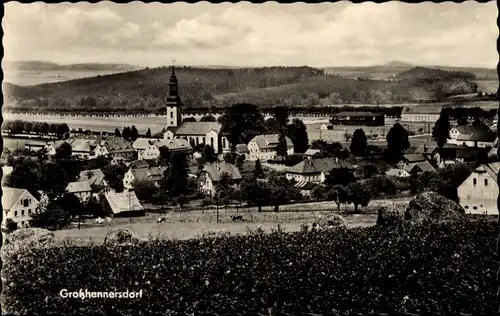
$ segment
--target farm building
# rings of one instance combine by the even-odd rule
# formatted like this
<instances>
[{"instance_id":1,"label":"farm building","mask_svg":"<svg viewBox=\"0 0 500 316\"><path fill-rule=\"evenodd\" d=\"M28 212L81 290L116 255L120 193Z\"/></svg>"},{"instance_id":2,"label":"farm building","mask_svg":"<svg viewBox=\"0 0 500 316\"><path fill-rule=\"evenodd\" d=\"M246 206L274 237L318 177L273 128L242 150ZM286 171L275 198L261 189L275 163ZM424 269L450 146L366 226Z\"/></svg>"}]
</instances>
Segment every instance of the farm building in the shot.
<instances>
[{"instance_id":1,"label":"farm building","mask_svg":"<svg viewBox=\"0 0 500 316\"><path fill-rule=\"evenodd\" d=\"M68 183L66 190L67 192L76 196L81 202L85 202L89 200L92 195L92 189L88 181L75 181L77 182L72 182Z\"/></svg>"},{"instance_id":2,"label":"farm building","mask_svg":"<svg viewBox=\"0 0 500 316\"><path fill-rule=\"evenodd\" d=\"M458 188L458 195L461 206L465 209L466 213L475 214L498 215L497 201L499 193L497 182L497 175L500 169L500 162L494 162L496 163L485 164L478 167L472 173Z\"/></svg>"},{"instance_id":3,"label":"farm building","mask_svg":"<svg viewBox=\"0 0 500 316\"><path fill-rule=\"evenodd\" d=\"M123 180L123 185L125 189L130 190L134 188L132 184L136 181L151 181L154 185L158 186L164 172L166 171L167 167L161 166L163 167L151 167L147 166L149 167L131 168L125 173Z\"/></svg>"},{"instance_id":4,"label":"farm building","mask_svg":"<svg viewBox=\"0 0 500 316\"><path fill-rule=\"evenodd\" d=\"M37 211L37 209L39 202L28 190L16 188L2 187L3 194L2 195L3 221L2 226L4 226L6 219L10 218L12 220L17 223L19 228L23 227L27 227L31 218L31 214Z\"/></svg>"},{"instance_id":5,"label":"farm building","mask_svg":"<svg viewBox=\"0 0 500 316\"><path fill-rule=\"evenodd\" d=\"M330 117L330 123L333 125L348 125L371 126L384 126L385 122L385 115L381 113L365 112L349 112L346 111L334 114Z\"/></svg>"},{"instance_id":6,"label":"farm building","mask_svg":"<svg viewBox=\"0 0 500 316\"><path fill-rule=\"evenodd\" d=\"M145 213L144 209L142 205L133 191L128 192L124 192L120 193L109 192L105 194L104 206L104 210L109 213L114 217L122 217L143 216Z\"/></svg>"},{"instance_id":7,"label":"farm building","mask_svg":"<svg viewBox=\"0 0 500 316\"><path fill-rule=\"evenodd\" d=\"M443 107L437 106L432 107L428 106L424 107L424 106L410 106L403 108L401 116L401 121L406 122L421 122L432 123L436 122L439 118Z\"/></svg>"},{"instance_id":8,"label":"farm building","mask_svg":"<svg viewBox=\"0 0 500 316\"><path fill-rule=\"evenodd\" d=\"M236 187L242 179L242 177L238 169L235 165L224 162L218 162L214 163L205 165L198 178L198 185L201 192L207 195L214 196L216 192L216 188L225 175L227 176L226 180L229 181L229 186Z\"/></svg>"},{"instance_id":9,"label":"farm building","mask_svg":"<svg viewBox=\"0 0 500 316\"><path fill-rule=\"evenodd\" d=\"M258 160L264 161L269 160L276 159L277 155L277 147L279 143L279 134L268 134L266 135L259 135L254 137L248 144L249 156L249 160ZM294 147L292 142L289 137L285 137L287 145L287 151L288 155L294 154Z\"/></svg>"},{"instance_id":10,"label":"farm building","mask_svg":"<svg viewBox=\"0 0 500 316\"><path fill-rule=\"evenodd\" d=\"M347 163L336 158L323 158L319 159L307 159L291 167L286 169L286 179L301 182L323 183L326 177L330 172L332 170L338 168L345 168L354 169L351 165Z\"/></svg>"}]
</instances>

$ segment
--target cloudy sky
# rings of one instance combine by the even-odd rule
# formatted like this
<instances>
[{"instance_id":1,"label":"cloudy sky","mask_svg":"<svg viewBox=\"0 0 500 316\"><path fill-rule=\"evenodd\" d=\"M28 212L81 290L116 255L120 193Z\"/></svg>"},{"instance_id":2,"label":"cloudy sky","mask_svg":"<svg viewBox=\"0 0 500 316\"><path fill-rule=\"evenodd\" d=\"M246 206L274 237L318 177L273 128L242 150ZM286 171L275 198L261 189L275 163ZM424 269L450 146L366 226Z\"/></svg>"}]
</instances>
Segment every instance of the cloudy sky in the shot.
<instances>
[{"instance_id":1,"label":"cloudy sky","mask_svg":"<svg viewBox=\"0 0 500 316\"><path fill-rule=\"evenodd\" d=\"M383 4L366 3L356 4L344 1L335 3L311 4L279 4L275 2L252 4L247 2L216 4L205 3L189 4L181 3L169 4L133 2L125 5L103 2L97 4L79 3L47 4L41 3L23 4L12 2L5 3L5 15L3 20L5 60L33 60L50 61L62 64L88 62L102 62L125 63L146 66L170 65L173 58L177 64L192 65L262 66L271 65L358 66L379 64L396 60L425 65L496 67L498 60L496 45L498 30L496 25L497 7L494 1L484 4L475 2L434 4L429 2L414 4L391 2Z\"/></svg>"}]
</instances>

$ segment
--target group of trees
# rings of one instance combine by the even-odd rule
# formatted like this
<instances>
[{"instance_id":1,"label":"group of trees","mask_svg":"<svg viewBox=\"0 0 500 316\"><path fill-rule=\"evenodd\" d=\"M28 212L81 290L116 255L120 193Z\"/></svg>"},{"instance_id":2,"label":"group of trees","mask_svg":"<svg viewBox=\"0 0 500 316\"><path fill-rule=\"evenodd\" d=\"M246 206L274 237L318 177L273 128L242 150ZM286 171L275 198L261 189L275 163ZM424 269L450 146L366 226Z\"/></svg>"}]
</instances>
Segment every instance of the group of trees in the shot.
<instances>
[{"instance_id":1,"label":"group of trees","mask_svg":"<svg viewBox=\"0 0 500 316\"><path fill-rule=\"evenodd\" d=\"M134 141L139 137L139 133L134 124L130 127L124 127L121 133L120 132L118 128L115 129L115 136L119 137L123 137L126 140L130 141ZM145 136L149 138L151 137L151 131L148 127L148 129Z\"/></svg>"},{"instance_id":2,"label":"group of trees","mask_svg":"<svg viewBox=\"0 0 500 316\"><path fill-rule=\"evenodd\" d=\"M2 127L2 131L7 131L10 135L15 134L34 134L44 136L57 136L58 138L62 138L71 131L66 123L58 123L34 122L28 121L16 120L10 121L8 120L3 122Z\"/></svg>"},{"instance_id":3,"label":"group of trees","mask_svg":"<svg viewBox=\"0 0 500 316\"><path fill-rule=\"evenodd\" d=\"M492 109L486 110L482 108L478 107L444 107L440 115L448 117L451 120L456 120L458 125L465 125L468 123L468 119L472 118L473 119L493 119L497 112L497 109Z\"/></svg>"}]
</instances>

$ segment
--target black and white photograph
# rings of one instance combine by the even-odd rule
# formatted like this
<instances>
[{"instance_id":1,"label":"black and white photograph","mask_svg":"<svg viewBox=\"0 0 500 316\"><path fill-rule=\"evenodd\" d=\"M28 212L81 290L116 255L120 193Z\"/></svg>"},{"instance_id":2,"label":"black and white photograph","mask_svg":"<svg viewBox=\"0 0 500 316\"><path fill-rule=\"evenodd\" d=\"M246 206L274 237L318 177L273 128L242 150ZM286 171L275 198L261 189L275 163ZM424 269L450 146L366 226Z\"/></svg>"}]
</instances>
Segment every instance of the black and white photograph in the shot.
<instances>
[{"instance_id":1,"label":"black and white photograph","mask_svg":"<svg viewBox=\"0 0 500 316\"><path fill-rule=\"evenodd\" d=\"M291 315L491 315L499 312L499 177L500 163L497 132L499 101L497 2L390 2L256 3L191 3L98 2L56 3L7 1L3 4L2 111L1 138L2 242L2 315Z\"/></svg>"}]
</instances>

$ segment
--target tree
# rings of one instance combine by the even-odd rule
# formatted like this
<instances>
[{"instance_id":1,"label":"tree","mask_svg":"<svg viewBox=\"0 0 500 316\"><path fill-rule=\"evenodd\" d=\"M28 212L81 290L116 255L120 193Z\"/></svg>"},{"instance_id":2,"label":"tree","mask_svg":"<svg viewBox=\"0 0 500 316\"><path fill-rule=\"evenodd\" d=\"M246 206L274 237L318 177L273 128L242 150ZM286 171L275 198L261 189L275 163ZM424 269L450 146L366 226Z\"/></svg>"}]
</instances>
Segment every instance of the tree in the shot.
<instances>
[{"instance_id":1,"label":"tree","mask_svg":"<svg viewBox=\"0 0 500 316\"><path fill-rule=\"evenodd\" d=\"M242 169L245 159L245 154L240 154L242 155L238 155L236 159L236 163L235 161L237 167L239 168L237 169Z\"/></svg>"},{"instance_id":2,"label":"tree","mask_svg":"<svg viewBox=\"0 0 500 316\"><path fill-rule=\"evenodd\" d=\"M279 132L284 131L286 131L288 124L289 120L289 116L288 107L284 106L277 106L273 108L272 108L271 112L272 112L274 120L275 120Z\"/></svg>"},{"instance_id":3,"label":"tree","mask_svg":"<svg viewBox=\"0 0 500 316\"><path fill-rule=\"evenodd\" d=\"M85 210L84 206L81 202L76 195L69 193L64 192L62 195L58 200L57 203L60 208L65 211L68 212L69 215L73 217L77 216L81 216L85 214Z\"/></svg>"},{"instance_id":4,"label":"tree","mask_svg":"<svg viewBox=\"0 0 500 316\"><path fill-rule=\"evenodd\" d=\"M72 146L68 143L64 142L56 149L56 153L54 157L57 160L68 160L71 158L72 154Z\"/></svg>"},{"instance_id":5,"label":"tree","mask_svg":"<svg viewBox=\"0 0 500 316\"><path fill-rule=\"evenodd\" d=\"M213 115L209 114L208 114L201 117L200 122L214 122L218 121L216 119Z\"/></svg>"},{"instance_id":6,"label":"tree","mask_svg":"<svg viewBox=\"0 0 500 316\"><path fill-rule=\"evenodd\" d=\"M284 136L283 132L279 134L278 143L276 150L277 156L282 157L280 158L285 159L288 155L287 147L287 143L285 135Z\"/></svg>"},{"instance_id":7,"label":"tree","mask_svg":"<svg viewBox=\"0 0 500 316\"><path fill-rule=\"evenodd\" d=\"M183 122L196 122L196 121L195 117L187 117L183 119Z\"/></svg>"},{"instance_id":8,"label":"tree","mask_svg":"<svg viewBox=\"0 0 500 316\"><path fill-rule=\"evenodd\" d=\"M188 174L187 169L188 167L186 154L179 152L177 153L173 153L171 157L171 162L169 167L164 173L160 182L160 187L163 192L172 198L177 197L188 194Z\"/></svg>"},{"instance_id":9,"label":"tree","mask_svg":"<svg viewBox=\"0 0 500 316\"><path fill-rule=\"evenodd\" d=\"M111 188L115 190L117 192L122 192L124 188L123 187L123 179L125 174L127 170L126 166L122 164L112 165L114 164L110 164L108 165L102 169L104 176L105 174L105 179Z\"/></svg>"},{"instance_id":10,"label":"tree","mask_svg":"<svg viewBox=\"0 0 500 316\"><path fill-rule=\"evenodd\" d=\"M372 163L369 163L362 166L362 168L363 178L367 179L371 178L376 175L379 174L379 170L377 166L376 165Z\"/></svg>"},{"instance_id":11,"label":"tree","mask_svg":"<svg viewBox=\"0 0 500 316\"><path fill-rule=\"evenodd\" d=\"M85 215L88 215L94 217L102 217L106 216L106 213L103 207L103 204L98 201L95 197L91 197L89 200L84 203L84 209Z\"/></svg>"},{"instance_id":12,"label":"tree","mask_svg":"<svg viewBox=\"0 0 500 316\"><path fill-rule=\"evenodd\" d=\"M256 205L258 208L258 212L262 212L262 206L269 202L270 193L271 191L267 182L257 179L253 177L243 179L240 185L240 195L243 200L252 205Z\"/></svg>"},{"instance_id":13,"label":"tree","mask_svg":"<svg viewBox=\"0 0 500 316\"><path fill-rule=\"evenodd\" d=\"M274 184L269 187L270 199L271 204L274 206L274 212L279 212L279 206L285 204L290 201L290 197L289 193L286 188L286 187Z\"/></svg>"},{"instance_id":14,"label":"tree","mask_svg":"<svg viewBox=\"0 0 500 316\"><path fill-rule=\"evenodd\" d=\"M280 127L275 118L273 117L271 117L266 120L265 119L265 124L266 132L269 134L276 134L280 132Z\"/></svg>"},{"instance_id":15,"label":"tree","mask_svg":"<svg viewBox=\"0 0 500 316\"><path fill-rule=\"evenodd\" d=\"M327 194L325 187L320 185L318 185L314 187L311 192L311 197L317 200L318 202L326 197L326 192Z\"/></svg>"},{"instance_id":16,"label":"tree","mask_svg":"<svg viewBox=\"0 0 500 316\"><path fill-rule=\"evenodd\" d=\"M294 153L304 153L308 148L308 136L307 129L304 123L300 119L294 118L291 125L289 128L289 132L290 138L294 146Z\"/></svg>"},{"instance_id":17,"label":"tree","mask_svg":"<svg viewBox=\"0 0 500 316\"><path fill-rule=\"evenodd\" d=\"M203 151L203 155L202 153L205 162L210 163L216 162L217 160L217 156L215 152L214 148L209 145L205 145Z\"/></svg>"},{"instance_id":18,"label":"tree","mask_svg":"<svg viewBox=\"0 0 500 316\"><path fill-rule=\"evenodd\" d=\"M36 152L37 158L40 163L45 163L47 161L48 157L48 152L46 148L44 147L41 148L41 149Z\"/></svg>"},{"instance_id":19,"label":"tree","mask_svg":"<svg viewBox=\"0 0 500 316\"><path fill-rule=\"evenodd\" d=\"M145 136L147 137L145 138L151 138L151 131L149 127L148 129Z\"/></svg>"},{"instance_id":20,"label":"tree","mask_svg":"<svg viewBox=\"0 0 500 316\"><path fill-rule=\"evenodd\" d=\"M347 185L356 181L356 179L352 170L348 168L343 167L339 168L333 168L325 178L325 184L330 187L337 185L347 186Z\"/></svg>"},{"instance_id":21,"label":"tree","mask_svg":"<svg viewBox=\"0 0 500 316\"><path fill-rule=\"evenodd\" d=\"M449 119L446 115L441 115L434 125L432 132L432 136L437 143L438 147L441 148L446 144L448 139L450 136L450 124Z\"/></svg>"},{"instance_id":22,"label":"tree","mask_svg":"<svg viewBox=\"0 0 500 316\"><path fill-rule=\"evenodd\" d=\"M386 136L387 148L385 154L386 161L391 164L394 164L400 161L405 151L410 147L409 136L408 131L399 123L395 123Z\"/></svg>"},{"instance_id":23,"label":"tree","mask_svg":"<svg viewBox=\"0 0 500 316\"><path fill-rule=\"evenodd\" d=\"M151 181L145 180L142 180L138 181L133 181L132 185L134 189L134 191L138 199L142 201L152 201L152 199L157 190L157 188L153 182Z\"/></svg>"},{"instance_id":24,"label":"tree","mask_svg":"<svg viewBox=\"0 0 500 316\"><path fill-rule=\"evenodd\" d=\"M65 210L54 200L51 200L47 202L43 202L38 205L37 210L31 217L29 221L31 227L46 228L51 228L60 229L69 225L70 224L71 216L69 212Z\"/></svg>"},{"instance_id":25,"label":"tree","mask_svg":"<svg viewBox=\"0 0 500 316\"><path fill-rule=\"evenodd\" d=\"M40 175L40 179L38 181L38 185L39 189L43 191L50 199L56 199L62 196L66 193L66 188L69 183L75 180L78 174L78 171L74 163L68 160L61 160L56 162L51 162L41 165L39 171Z\"/></svg>"},{"instance_id":26,"label":"tree","mask_svg":"<svg viewBox=\"0 0 500 316\"><path fill-rule=\"evenodd\" d=\"M172 205L179 205L180 210L181 209L189 202L189 198L186 195L182 194L181 195L172 197L171 200Z\"/></svg>"},{"instance_id":27,"label":"tree","mask_svg":"<svg viewBox=\"0 0 500 316\"><path fill-rule=\"evenodd\" d=\"M259 159L257 159L255 163L254 170L253 169L253 174L256 179L263 179L264 177L264 173Z\"/></svg>"},{"instance_id":28,"label":"tree","mask_svg":"<svg viewBox=\"0 0 500 316\"><path fill-rule=\"evenodd\" d=\"M7 232L12 232L18 229L18 225L17 222L13 221L11 218L7 218L6 220L6 224L5 224Z\"/></svg>"},{"instance_id":29,"label":"tree","mask_svg":"<svg viewBox=\"0 0 500 316\"><path fill-rule=\"evenodd\" d=\"M124 127L122 133L122 137L127 140L131 138L131 131L130 127Z\"/></svg>"},{"instance_id":30,"label":"tree","mask_svg":"<svg viewBox=\"0 0 500 316\"><path fill-rule=\"evenodd\" d=\"M159 147L159 149L160 154L158 163L160 164L158 165L168 165L170 160L170 155L169 148L166 146L163 146Z\"/></svg>"},{"instance_id":31,"label":"tree","mask_svg":"<svg viewBox=\"0 0 500 316\"><path fill-rule=\"evenodd\" d=\"M235 164L238 154L234 153L226 153L224 156L224 161L227 163L231 164Z\"/></svg>"},{"instance_id":32,"label":"tree","mask_svg":"<svg viewBox=\"0 0 500 316\"><path fill-rule=\"evenodd\" d=\"M345 187L341 185L335 185L329 189L326 193L326 199L330 201L334 201L335 202L337 206L338 212L340 212L340 208L341 204L344 204L348 202L347 195L347 191Z\"/></svg>"},{"instance_id":33,"label":"tree","mask_svg":"<svg viewBox=\"0 0 500 316\"><path fill-rule=\"evenodd\" d=\"M367 138L363 130L364 129L356 129L353 134L350 147L350 152L355 156L363 156L366 154L367 148Z\"/></svg>"},{"instance_id":34,"label":"tree","mask_svg":"<svg viewBox=\"0 0 500 316\"><path fill-rule=\"evenodd\" d=\"M323 140L313 140L311 144L311 149L324 150L326 148L327 144L327 142Z\"/></svg>"},{"instance_id":35,"label":"tree","mask_svg":"<svg viewBox=\"0 0 500 316\"><path fill-rule=\"evenodd\" d=\"M130 136L131 141L135 141L139 136L138 130L136 128L134 124L131 129Z\"/></svg>"},{"instance_id":36,"label":"tree","mask_svg":"<svg viewBox=\"0 0 500 316\"><path fill-rule=\"evenodd\" d=\"M221 126L221 133L226 134L231 146L233 152L235 150L235 146L241 142L242 134L247 131L254 131L260 134L265 132L264 118L262 114L254 104L238 103L226 108L224 113L220 118Z\"/></svg>"},{"instance_id":37,"label":"tree","mask_svg":"<svg viewBox=\"0 0 500 316\"><path fill-rule=\"evenodd\" d=\"M121 137L121 134L118 128L115 128L115 132L114 133L116 137Z\"/></svg>"},{"instance_id":38,"label":"tree","mask_svg":"<svg viewBox=\"0 0 500 316\"><path fill-rule=\"evenodd\" d=\"M5 186L15 188L23 188L29 191L35 198L40 199L39 188L39 181L42 177L39 163L30 159L21 158L14 161L12 165L13 169L12 173L6 178L5 182Z\"/></svg>"},{"instance_id":39,"label":"tree","mask_svg":"<svg viewBox=\"0 0 500 316\"><path fill-rule=\"evenodd\" d=\"M366 207L371 199L371 193L369 188L365 185L359 182L355 182L348 185L346 189L347 191L347 200L354 204L354 213L358 213L358 206Z\"/></svg>"}]
</instances>

